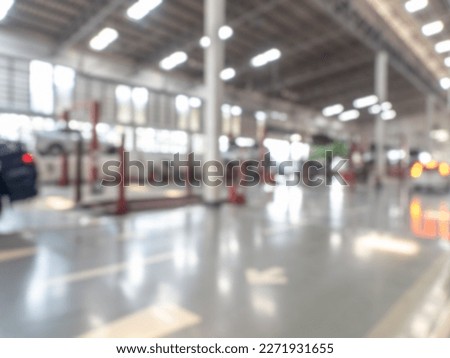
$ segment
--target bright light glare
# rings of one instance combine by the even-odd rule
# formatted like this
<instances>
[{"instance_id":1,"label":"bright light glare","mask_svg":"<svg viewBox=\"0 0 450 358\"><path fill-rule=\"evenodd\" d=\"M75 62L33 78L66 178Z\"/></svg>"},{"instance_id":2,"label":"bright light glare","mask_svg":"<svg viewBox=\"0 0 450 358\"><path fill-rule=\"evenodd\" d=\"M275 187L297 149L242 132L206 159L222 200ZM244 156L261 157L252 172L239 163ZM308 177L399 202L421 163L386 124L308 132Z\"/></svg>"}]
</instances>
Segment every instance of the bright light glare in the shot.
<instances>
[{"instance_id":1,"label":"bright light glare","mask_svg":"<svg viewBox=\"0 0 450 358\"><path fill-rule=\"evenodd\" d=\"M188 57L186 53L181 51L178 51L163 59L160 63L160 67L164 70L169 71L180 65L184 63L188 60Z\"/></svg>"},{"instance_id":2,"label":"bright light glare","mask_svg":"<svg viewBox=\"0 0 450 358\"><path fill-rule=\"evenodd\" d=\"M442 53L449 52L450 50L450 40L443 40L445 41L438 42L435 46L435 51L438 53Z\"/></svg>"},{"instance_id":3,"label":"bright light glare","mask_svg":"<svg viewBox=\"0 0 450 358\"><path fill-rule=\"evenodd\" d=\"M261 67L269 63L277 60L281 57L281 53L279 49L274 48L267 51L252 58L251 63L252 67Z\"/></svg>"},{"instance_id":4,"label":"bright light glare","mask_svg":"<svg viewBox=\"0 0 450 358\"><path fill-rule=\"evenodd\" d=\"M30 61L30 93L31 109L36 112L45 114L49 114L53 113L54 107L53 84L53 66L49 63L36 60Z\"/></svg>"},{"instance_id":5,"label":"bright light glare","mask_svg":"<svg viewBox=\"0 0 450 358\"><path fill-rule=\"evenodd\" d=\"M371 95L369 96L368 96L357 99L353 102L353 106L358 109L369 107L374 105L378 103L378 97L375 95Z\"/></svg>"},{"instance_id":6,"label":"bright light glare","mask_svg":"<svg viewBox=\"0 0 450 358\"><path fill-rule=\"evenodd\" d=\"M74 88L75 84L75 72L76 71L71 68L58 65L54 67L54 83L57 88L63 90L70 90Z\"/></svg>"},{"instance_id":7,"label":"bright light glare","mask_svg":"<svg viewBox=\"0 0 450 358\"><path fill-rule=\"evenodd\" d=\"M255 117L258 121L262 122L266 121L268 116L266 115L268 114L262 111L259 111L255 113Z\"/></svg>"},{"instance_id":8,"label":"bright light glare","mask_svg":"<svg viewBox=\"0 0 450 358\"><path fill-rule=\"evenodd\" d=\"M220 74L220 78L224 81L227 81L232 79L236 76L236 72L235 69L231 68L227 68L223 70L222 70Z\"/></svg>"},{"instance_id":9,"label":"bright light glare","mask_svg":"<svg viewBox=\"0 0 450 358\"><path fill-rule=\"evenodd\" d=\"M350 110L345 112L344 111L341 115L340 113L339 120L342 121L349 121L357 119L360 117L360 112L357 110Z\"/></svg>"},{"instance_id":10,"label":"bright light glare","mask_svg":"<svg viewBox=\"0 0 450 358\"><path fill-rule=\"evenodd\" d=\"M235 141L236 145L240 147L251 147L255 146L256 142L253 138L241 137L237 137Z\"/></svg>"},{"instance_id":11,"label":"bright light glare","mask_svg":"<svg viewBox=\"0 0 450 358\"><path fill-rule=\"evenodd\" d=\"M431 130L430 137L433 139L439 142L443 143L448 141L449 137L449 133L447 130L443 129L437 129L432 131Z\"/></svg>"},{"instance_id":12,"label":"bright light glare","mask_svg":"<svg viewBox=\"0 0 450 358\"><path fill-rule=\"evenodd\" d=\"M422 33L426 36L432 36L439 33L443 31L444 27L444 26L443 22L439 20L440 21L435 21L427 24L422 27Z\"/></svg>"},{"instance_id":13,"label":"bright light glare","mask_svg":"<svg viewBox=\"0 0 450 358\"><path fill-rule=\"evenodd\" d=\"M146 105L148 103L149 95L148 90L145 88L134 88L131 95L133 103L137 106L141 107Z\"/></svg>"},{"instance_id":14,"label":"bright light glare","mask_svg":"<svg viewBox=\"0 0 450 358\"><path fill-rule=\"evenodd\" d=\"M446 90L450 89L450 78L446 77L440 80L440 86L445 90Z\"/></svg>"},{"instance_id":15,"label":"bright light glare","mask_svg":"<svg viewBox=\"0 0 450 358\"><path fill-rule=\"evenodd\" d=\"M378 104L371 106L368 111L372 115L377 115L381 113L382 109L382 107Z\"/></svg>"},{"instance_id":16,"label":"bright light glare","mask_svg":"<svg viewBox=\"0 0 450 358\"><path fill-rule=\"evenodd\" d=\"M218 35L221 40L226 40L232 37L234 33L233 29L229 26L227 25L221 26L218 32Z\"/></svg>"},{"instance_id":17,"label":"bright light glare","mask_svg":"<svg viewBox=\"0 0 450 358\"><path fill-rule=\"evenodd\" d=\"M101 51L105 49L113 42L117 39L119 35L117 31L115 29L107 27L100 31L95 37L91 39L90 43L90 47L94 50L97 51Z\"/></svg>"},{"instance_id":18,"label":"bright light glare","mask_svg":"<svg viewBox=\"0 0 450 358\"><path fill-rule=\"evenodd\" d=\"M374 233L361 237L356 240L355 251L359 256L366 257L371 254L375 252L379 252L392 254L406 256L414 256L419 253L420 249L417 243L412 241L396 238L390 237L386 235L382 235Z\"/></svg>"},{"instance_id":19,"label":"bright light glare","mask_svg":"<svg viewBox=\"0 0 450 358\"><path fill-rule=\"evenodd\" d=\"M224 104L221 106L221 110L223 114L227 114L227 115L231 113L231 106L228 104Z\"/></svg>"},{"instance_id":20,"label":"bright light glare","mask_svg":"<svg viewBox=\"0 0 450 358\"><path fill-rule=\"evenodd\" d=\"M446 67L450 67L450 57L446 57L448 58L445 58L444 62L446 66Z\"/></svg>"},{"instance_id":21,"label":"bright light glare","mask_svg":"<svg viewBox=\"0 0 450 358\"><path fill-rule=\"evenodd\" d=\"M428 5L428 0L410 0L405 3L405 7L408 12L413 13L421 10L427 7Z\"/></svg>"},{"instance_id":22,"label":"bright light glare","mask_svg":"<svg viewBox=\"0 0 450 358\"><path fill-rule=\"evenodd\" d=\"M117 100L122 103L124 102L128 102L131 98L132 96L132 92L130 87L124 85L120 85L116 87L116 91L115 92Z\"/></svg>"},{"instance_id":23,"label":"bright light glare","mask_svg":"<svg viewBox=\"0 0 450 358\"><path fill-rule=\"evenodd\" d=\"M341 114L344 110L344 106L340 104L336 104L327 107L323 109L322 114L326 117L330 117Z\"/></svg>"},{"instance_id":24,"label":"bright light glare","mask_svg":"<svg viewBox=\"0 0 450 358\"><path fill-rule=\"evenodd\" d=\"M231 112L230 112L233 116L238 117L242 115L242 108L238 106L234 106L232 107L231 108Z\"/></svg>"},{"instance_id":25,"label":"bright light glare","mask_svg":"<svg viewBox=\"0 0 450 358\"><path fill-rule=\"evenodd\" d=\"M390 110L381 113L381 118L384 120L391 120L395 118L396 118L397 114L396 111L392 110Z\"/></svg>"},{"instance_id":26,"label":"bright light glare","mask_svg":"<svg viewBox=\"0 0 450 358\"><path fill-rule=\"evenodd\" d=\"M5 18L15 2L15 0L2 0L0 3L0 21L1 21Z\"/></svg>"},{"instance_id":27,"label":"bright light glare","mask_svg":"<svg viewBox=\"0 0 450 358\"><path fill-rule=\"evenodd\" d=\"M180 113L185 113L189 111L190 106L188 97L184 95L178 95L175 100L176 106L177 111Z\"/></svg>"},{"instance_id":28,"label":"bright light glare","mask_svg":"<svg viewBox=\"0 0 450 358\"><path fill-rule=\"evenodd\" d=\"M202 48L208 48L211 44L211 40L208 36L204 36L200 39L199 43Z\"/></svg>"},{"instance_id":29,"label":"bright light glare","mask_svg":"<svg viewBox=\"0 0 450 358\"><path fill-rule=\"evenodd\" d=\"M392 103L388 102L385 102L381 104L381 109L384 111L388 111L392 109L393 108Z\"/></svg>"},{"instance_id":30,"label":"bright light glare","mask_svg":"<svg viewBox=\"0 0 450 358\"><path fill-rule=\"evenodd\" d=\"M419 161L423 164L427 164L428 163L432 160L432 157L430 153L426 152L421 152L418 157Z\"/></svg>"},{"instance_id":31,"label":"bright light glare","mask_svg":"<svg viewBox=\"0 0 450 358\"><path fill-rule=\"evenodd\" d=\"M157 7L162 3L162 0L139 0L127 9L127 16L134 20L140 20Z\"/></svg>"},{"instance_id":32,"label":"bright light glare","mask_svg":"<svg viewBox=\"0 0 450 358\"><path fill-rule=\"evenodd\" d=\"M189 103L190 107L196 109L201 107L202 103L202 102L199 98L195 97L192 97L189 99Z\"/></svg>"}]
</instances>

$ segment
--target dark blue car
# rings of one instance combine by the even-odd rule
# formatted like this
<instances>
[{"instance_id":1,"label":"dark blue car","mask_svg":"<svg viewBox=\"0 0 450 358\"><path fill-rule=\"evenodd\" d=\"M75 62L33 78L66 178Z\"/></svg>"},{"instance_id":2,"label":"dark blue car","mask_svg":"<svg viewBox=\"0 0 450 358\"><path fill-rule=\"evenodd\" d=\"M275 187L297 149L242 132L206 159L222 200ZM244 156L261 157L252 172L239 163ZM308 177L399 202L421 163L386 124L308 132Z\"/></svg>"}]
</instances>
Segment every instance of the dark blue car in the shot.
<instances>
[{"instance_id":1,"label":"dark blue car","mask_svg":"<svg viewBox=\"0 0 450 358\"><path fill-rule=\"evenodd\" d=\"M21 142L16 142L0 140L0 212L1 210L1 199L3 196L7 196L11 202L23 200L31 198L37 195L37 172L33 157L31 154L26 151L24 146Z\"/></svg>"}]
</instances>

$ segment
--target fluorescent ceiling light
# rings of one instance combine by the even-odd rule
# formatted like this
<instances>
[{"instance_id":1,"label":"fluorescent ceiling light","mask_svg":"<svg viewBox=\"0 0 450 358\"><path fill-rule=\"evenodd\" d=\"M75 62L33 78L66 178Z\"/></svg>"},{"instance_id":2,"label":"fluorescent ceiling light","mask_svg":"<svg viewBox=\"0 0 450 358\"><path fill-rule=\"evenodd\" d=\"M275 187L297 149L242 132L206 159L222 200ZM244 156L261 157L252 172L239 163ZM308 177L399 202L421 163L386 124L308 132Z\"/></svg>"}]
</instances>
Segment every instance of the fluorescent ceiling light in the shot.
<instances>
[{"instance_id":1,"label":"fluorescent ceiling light","mask_svg":"<svg viewBox=\"0 0 450 358\"><path fill-rule=\"evenodd\" d=\"M252 58L251 63L252 67L260 67L277 60L281 57L281 53L278 49L274 48L267 51Z\"/></svg>"},{"instance_id":2,"label":"fluorescent ceiling light","mask_svg":"<svg viewBox=\"0 0 450 358\"><path fill-rule=\"evenodd\" d=\"M188 57L186 53L181 51L179 51L174 53L160 61L160 67L165 70L169 71L180 65L184 63L188 60Z\"/></svg>"},{"instance_id":3,"label":"fluorescent ceiling light","mask_svg":"<svg viewBox=\"0 0 450 358\"><path fill-rule=\"evenodd\" d=\"M444 61L446 66L449 67L450 67L450 57L446 57Z\"/></svg>"},{"instance_id":4,"label":"fluorescent ceiling light","mask_svg":"<svg viewBox=\"0 0 450 358\"><path fill-rule=\"evenodd\" d=\"M259 111L255 113L255 117L257 120L262 122L267 120L267 113L266 113L262 111Z\"/></svg>"},{"instance_id":5,"label":"fluorescent ceiling light","mask_svg":"<svg viewBox=\"0 0 450 358\"><path fill-rule=\"evenodd\" d=\"M392 110L390 110L381 113L381 118L384 120L391 120L395 118L396 118L397 114L396 111Z\"/></svg>"},{"instance_id":6,"label":"fluorescent ceiling light","mask_svg":"<svg viewBox=\"0 0 450 358\"><path fill-rule=\"evenodd\" d=\"M236 73L236 71L232 68L227 68L223 70L222 70L220 74L220 78L225 81L231 80L231 79L235 77Z\"/></svg>"},{"instance_id":7,"label":"fluorescent ceiling light","mask_svg":"<svg viewBox=\"0 0 450 358\"><path fill-rule=\"evenodd\" d=\"M211 41L209 37L208 36L204 36L200 39L199 43L202 48L207 48L211 45Z\"/></svg>"},{"instance_id":8,"label":"fluorescent ceiling light","mask_svg":"<svg viewBox=\"0 0 450 358\"><path fill-rule=\"evenodd\" d=\"M233 29L229 26L227 25L221 26L218 32L218 35L221 40L226 40L232 37L234 33Z\"/></svg>"},{"instance_id":9,"label":"fluorescent ceiling light","mask_svg":"<svg viewBox=\"0 0 450 358\"><path fill-rule=\"evenodd\" d=\"M340 113L339 120L343 122L352 121L355 119L358 119L360 115L359 111L355 109L352 109L352 110Z\"/></svg>"},{"instance_id":10,"label":"fluorescent ceiling light","mask_svg":"<svg viewBox=\"0 0 450 358\"><path fill-rule=\"evenodd\" d=\"M382 109L380 105L378 104L371 106L368 111L372 115L377 115L377 114L381 113Z\"/></svg>"},{"instance_id":11,"label":"fluorescent ceiling light","mask_svg":"<svg viewBox=\"0 0 450 358\"><path fill-rule=\"evenodd\" d=\"M15 2L15 0L1 0L0 5L0 21L1 21L5 18Z\"/></svg>"},{"instance_id":12,"label":"fluorescent ceiling light","mask_svg":"<svg viewBox=\"0 0 450 358\"><path fill-rule=\"evenodd\" d=\"M435 45L435 51L439 53L443 53L448 52L450 51L450 40L445 40L440 42Z\"/></svg>"},{"instance_id":13,"label":"fluorescent ceiling light","mask_svg":"<svg viewBox=\"0 0 450 358\"><path fill-rule=\"evenodd\" d=\"M232 115L237 117L242 115L242 108L238 106L234 106L232 107L231 108L231 112L230 112Z\"/></svg>"},{"instance_id":14,"label":"fluorescent ceiling light","mask_svg":"<svg viewBox=\"0 0 450 358\"><path fill-rule=\"evenodd\" d=\"M353 106L358 109L369 107L374 105L378 103L378 97L375 95L371 95L369 96L368 96L357 99L353 102Z\"/></svg>"},{"instance_id":15,"label":"fluorescent ceiling light","mask_svg":"<svg viewBox=\"0 0 450 358\"><path fill-rule=\"evenodd\" d=\"M422 29L422 33L426 36L431 36L440 33L444 29L444 25L442 21L434 21L423 26Z\"/></svg>"},{"instance_id":16,"label":"fluorescent ceiling light","mask_svg":"<svg viewBox=\"0 0 450 358\"><path fill-rule=\"evenodd\" d=\"M440 80L440 84L443 89L446 90L450 89L450 79L449 77L445 77Z\"/></svg>"},{"instance_id":17,"label":"fluorescent ceiling light","mask_svg":"<svg viewBox=\"0 0 450 358\"><path fill-rule=\"evenodd\" d=\"M393 107L391 102L385 102L381 104L381 107L382 111L388 111L392 109Z\"/></svg>"},{"instance_id":18,"label":"fluorescent ceiling light","mask_svg":"<svg viewBox=\"0 0 450 358\"><path fill-rule=\"evenodd\" d=\"M339 120L342 121L349 121L357 119L360 117L360 112L357 110L351 110L344 112L339 115Z\"/></svg>"},{"instance_id":19,"label":"fluorescent ceiling light","mask_svg":"<svg viewBox=\"0 0 450 358\"><path fill-rule=\"evenodd\" d=\"M162 3L162 0L139 0L127 9L127 16L134 20L140 20L157 7Z\"/></svg>"},{"instance_id":20,"label":"fluorescent ceiling light","mask_svg":"<svg viewBox=\"0 0 450 358\"><path fill-rule=\"evenodd\" d=\"M428 0L410 0L405 3L405 7L408 12L413 13L421 10L427 7L428 5Z\"/></svg>"},{"instance_id":21,"label":"fluorescent ceiling light","mask_svg":"<svg viewBox=\"0 0 450 358\"><path fill-rule=\"evenodd\" d=\"M92 38L90 42L90 46L93 50L100 51L101 51L107 48L110 44L116 40L119 36L118 32L115 29L107 27L102 30L94 37Z\"/></svg>"},{"instance_id":22,"label":"fluorescent ceiling light","mask_svg":"<svg viewBox=\"0 0 450 358\"><path fill-rule=\"evenodd\" d=\"M344 106L340 104L336 104L327 107L322 110L322 114L326 117L330 117L335 116L342 113L344 110Z\"/></svg>"}]
</instances>

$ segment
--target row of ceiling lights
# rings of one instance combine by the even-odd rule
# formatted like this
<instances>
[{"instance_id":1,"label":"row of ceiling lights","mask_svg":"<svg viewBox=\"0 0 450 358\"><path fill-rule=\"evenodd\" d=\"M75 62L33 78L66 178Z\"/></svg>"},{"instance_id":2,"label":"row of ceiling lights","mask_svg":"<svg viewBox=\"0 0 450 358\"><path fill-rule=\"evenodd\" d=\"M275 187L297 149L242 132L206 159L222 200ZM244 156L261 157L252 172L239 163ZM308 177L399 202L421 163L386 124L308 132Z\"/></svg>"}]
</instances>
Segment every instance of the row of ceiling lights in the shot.
<instances>
[{"instance_id":1,"label":"row of ceiling lights","mask_svg":"<svg viewBox=\"0 0 450 358\"><path fill-rule=\"evenodd\" d=\"M326 117L333 117L338 116L339 120L344 121L348 121L358 119L360 116L360 109L369 107L368 112L373 115L380 115L383 120L390 120L395 118L397 114L392 108L391 102L379 103L378 97L374 95L370 95L356 100L352 103L355 108L345 111L343 104L337 104L329 106L323 109L322 114ZM422 26L422 33L426 36L433 36L443 31L444 27L443 22L439 20L426 24ZM405 7L408 12L414 13L424 9L428 6L428 0L410 0L405 3ZM436 44L436 51L439 53L450 51L450 40ZM450 78L441 79L441 86L446 89L450 89ZM450 57L445 60L445 64L450 68Z\"/></svg>"},{"instance_id":2,"label":"row of ceiling lights","mask_svg":"<svg viewBox=\"0 0 450 358\"><path fill-rule=\"evenodd\" d=\"M429 23L422 26L422 34L428 37L441 33L445 28L444 24L441 20L437 20ZM410 13L414 13L418 12L427 8L429 4L429 0L410 0L405 3L405 9ZM435 50L438 54L442 54L450 52L450 40L445 40L435 44ZM445 77L440 80L440 84L443 89L448 90L450 89L450 77ZM446 67L450 67L450 57L446 57L444 60Z\"/></svg>"},{"instance_id":3,"label":"row of ceiling lights","mask_svg":"<svg viewBox=\"0 0 450 358\"><path fill-rule=\"evenodd\" d=\"M138 0L128 8L126 14L132 20L137 21L141 20L163 3L163 0ZM100 31L89 41L90 48L96 51L103 51L115 41L119 38L119 34L116 29L109 27L105 27ZM188 59L188 55L183 51L177 51L161 60L159 64L161 69L169 71L185 63ZM252 66L256 67L260 67L278 59L281 57L281 52L277 49L271 49L262 54L255 56L251 61ZM16 0L0 0L0 21L4 19L14 4ZM223 25L218 32L219 39L225 41L232 37L234 33L233 29L227 25ZM228 81L232 79L236 76L236 70L233 68L226 68L220 74L221 80ZM208 48L211 44L211 38L204 36L200 39L199 43L202 48Z\"/></svg>"},{"instance_id":4,"label":"row of ceiling lights","mask_svg":"<svg viewBox=\"0 0 450 358\"><path fill-rule=\"evenodd\" d=\"M374 115L379 115L384 120L391 120L396 118L397 114L390 102L379 103L379 98L375 95L364 96L353 101L353 109L346 110L342 104L335 104L327 107L322 110L322 114L326 117L335 117L337 116L339 120L344 122L358 119L361 114L360 109L368 108L369 114Z\"/></svg>"},{"instance_id":5,"label":"row of ceiling lights","mask_svg":"<svg viewBox=\"0 0 450 358\"><path fill-rule=\"evenodd\" d=\"M163 0L139 0L128 8L127 12L127 16L134 21L139 21L149 14L153 10L163 3ZM119 35L118 31L110 27L106 27L90 40L89 44L91 48L96 51L102 51L118 39ZM172 70L188 61L188 56L186 52L182 51L177 51L161 60L159 64L160 68L166 71ZM281 53L278 49L274 48L252 58L250 62L253 67L261 67L277 60L281 57ZM225 41L233 36L234 31L229 25L223 25L218 31L218 36L220 40ZM221 71L220 76L222 80L227 81L233 79L236 75L236 69L229 67ZM211 44L211 39L204 35L199 41L199 45L203 48L208 48Z\"/></svg>"}]
</instances>

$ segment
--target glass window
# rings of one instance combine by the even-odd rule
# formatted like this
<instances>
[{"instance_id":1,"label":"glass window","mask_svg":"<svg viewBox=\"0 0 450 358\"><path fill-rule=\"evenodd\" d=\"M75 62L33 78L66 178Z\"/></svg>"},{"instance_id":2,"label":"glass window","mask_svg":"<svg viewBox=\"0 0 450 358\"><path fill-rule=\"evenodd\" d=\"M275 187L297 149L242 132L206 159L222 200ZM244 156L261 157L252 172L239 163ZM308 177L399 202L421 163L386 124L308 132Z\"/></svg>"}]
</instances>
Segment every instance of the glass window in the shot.
<instances>
[{"instance_id":1,"label":"glass window","mask_svg":"<svg viewBox=\"0 0 450 358\"><path fill-rule=\"evenodd\" d=\"M34 60L30 62L30 91L31 107L32 111L45 114L53 114L54 110L53 78L53 67L50 63Z\"/></svg>"}]
</instances>

